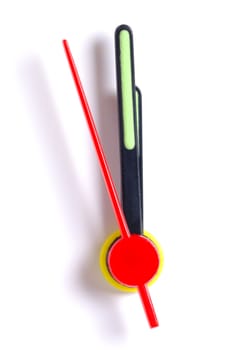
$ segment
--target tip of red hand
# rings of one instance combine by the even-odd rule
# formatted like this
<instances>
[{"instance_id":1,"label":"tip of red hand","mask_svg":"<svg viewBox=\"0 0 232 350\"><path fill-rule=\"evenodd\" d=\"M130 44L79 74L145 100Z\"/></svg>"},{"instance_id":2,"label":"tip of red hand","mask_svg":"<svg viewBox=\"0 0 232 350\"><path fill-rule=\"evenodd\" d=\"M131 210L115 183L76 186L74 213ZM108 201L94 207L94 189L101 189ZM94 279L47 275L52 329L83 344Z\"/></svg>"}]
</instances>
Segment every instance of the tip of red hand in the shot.
<instances>
[{"instance_id":1,"label":"tip of red hand","mask_svg":"<svg viewBox=\"0 0 232 350\"><path fill-rule=\"evenodd\" d=\"M150 324L150 328L155 328L159 327L159 325L158 321L155 322Z\"/></svg>"}]
</instances>

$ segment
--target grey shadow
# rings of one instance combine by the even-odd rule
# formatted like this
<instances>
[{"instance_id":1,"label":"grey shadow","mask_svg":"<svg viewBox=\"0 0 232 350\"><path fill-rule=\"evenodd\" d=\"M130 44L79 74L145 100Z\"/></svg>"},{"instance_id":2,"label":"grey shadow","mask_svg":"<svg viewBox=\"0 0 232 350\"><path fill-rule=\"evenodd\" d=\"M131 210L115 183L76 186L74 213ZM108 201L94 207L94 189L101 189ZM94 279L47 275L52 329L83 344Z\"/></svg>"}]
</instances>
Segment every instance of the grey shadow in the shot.
<instances>
[{"instance_id":1,"label":"grey shadow","mask_svg":"<svg viewBox=\"0 0 232 350\"><path fill-rule=\"evenodd\" d=\"M59 121L59 114L56 108L55 101L51 93L44 69L39 59L35 57L31 57L20 66L19 76L22 89L25 95L25 102L31 117L31 123L40 146L42 148L42 152L45 162L53 181L58 197L59 204L62 205L63 212L68 224L70 222L69 228L76 237L79 221L84 219L88 232L95 228L88 219L88 204L87 200L84 196L81 185L78 181L78 175L76 172L70 156L62 127Z\"/></svg>"},{"instance_id":2,"label":"grey shadow","mask_svg":"<svg viewBox=\"0 0 232 350\"><path fill-rule=\"evenodd\" d=\"M103 184L99 191L102 213L102 224L99 228L100 234L96 234L96 228L89 218L89 204L83 193L81 184L78 180L78 174L71 159L63 130L59 120L59 115L46 76L43 66L37 57L31 57L20 66L19 77L21 86L25 95L25 100L31 116L31 121L42 150L48 168L54 181L56 192L72 235L76 235L77 241L82 238L78 232L78 222L84 221L90 237L90 250L86 260L81 267L76 265L71 272L71 283L75 289L82 289L89 297L89 302L93 304L95 309L99 307L99 312L96 316L96 326L99 327L99 331L104 332L104 337L121 335L125 333L123 322L117 310L115 295L116 291L104 280L99 268L99 251L104 240L117 226L111 205ZM96 102L97 108L96 119L99 123L98 129L117 188L119 185L119 154L118 149L117 110L116 97L106 91L102 79L106 79L103 58L105 59L105 44L98 41L94 47L94 52L90 52L94 59L94 64L96 91ZM91 232L95 233L91 238Z\"/></svg>"},{"instance_id":3,"label":"grey shadow","mask_svg":"<svg viewBox=\"0 0 232 350\"><path fill-rule=\"evenodd\" d=\"M94 60L93 64L95 76L95 81L96 101L97 111L96 115L99 132L107 160L118 194L120 194L120 165L119 142L119 136L118 115L116 89L114 79L115 63L110 61L109 46L107 45L107 41L101 40L97 40L93 47L93 56ZM104 230L107 234L113 232L111 231L118 227L112 208L104 196L102 196L102 205L103 219L102 223Z\"/></svg>"},{"instance_id":4,"label":"grey shadow","mask_svg":"<svg viewBox=\"0 0 232 350\"><path fill-rule=\"evenodd\" d=\"M117 104L117 98L114 85L112 68L109 61L110 54L108 52L109 50L108 41L97 39L90 46L88 55L92 58L92 69L89 70L93 72L91 77L94 88L95 95L94 108L94 116L96 125L111 174L118 193L120 193L120 166L119 143L118 117ZM110 234L118 230L118 226L113 209L106 190L105 189L105 184L101 181L99 193L101 204L101 224L100 229L101 233L97 237L101 239L96 242L97 245L101 245ZM88 275L89 277L88 281L91 285L91 275L96 276L92 269ZM112 288L107 290L112 292Z\"/></svg>"},{"instance_id":5,"label":"grey shadow","mask_svg":"<svg viewBox=\"0 0 232 350\"><path fill-rule=\"evenodd\" d=\"M93 112L96 125L107 161L117 191L120 195L120 165L119 142L118 109L117 111L117 97L115 91L113 72L114 67L111 66L108 41L103 39L98 39L90 44L88 54L92 59L92 66L90 69L93 73L91 77L94 88L95 97L94 106L95 108ZM86 288L91 294L93 289L98 293L103 302L107 299L110 304L116 298L115 294L120 295L124 294L112 287L106 281L102 281L102 275L99 269L99 254L102 244L109 235L119 229L116 221L114 212L104 185L101 180L101 187L99 191L101 206L101 226L99 235L95 236L95 243L91 246L94 247L89 255L92 258L85 264L86 268L83 272L83 281ZM117 333L123 334L125 330L122 321L119 317L113 321L115 327L111 329ZM112 307L105 314L105 322L112 322Z\"/></svg>"}]
</instances>

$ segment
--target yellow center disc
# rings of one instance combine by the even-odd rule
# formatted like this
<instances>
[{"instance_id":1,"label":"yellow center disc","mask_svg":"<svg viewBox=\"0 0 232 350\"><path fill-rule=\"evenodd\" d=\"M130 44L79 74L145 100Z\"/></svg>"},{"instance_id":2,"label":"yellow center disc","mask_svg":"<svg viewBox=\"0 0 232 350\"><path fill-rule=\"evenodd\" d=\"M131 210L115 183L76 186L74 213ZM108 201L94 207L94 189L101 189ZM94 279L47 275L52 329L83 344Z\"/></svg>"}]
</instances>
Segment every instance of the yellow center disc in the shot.
<instances>
[{"instance_id":1,"label":"yellow center disc","mask_svg":"<svg viewBox=\"0 0 232 350\"><path fill-rule=\"evenodd\" d=\"M121 237L119 230L108 237L104 243L101 249L100 256L100 267L103 274L105 278L110 284L116 288L121 291L128 292L136 292L138 288L124 286L115 280L110 273L107 264L107 259L109 251L111 247L117 239ZM158 278L159 277L163 267L163 261L164 261L162 249L158 241L149 233L145 231L144 235L151 240L157 249L159 257L159 266L157 271L153 278L149 281L148 286L152 285Z\"/></svg>"}]
</instances>

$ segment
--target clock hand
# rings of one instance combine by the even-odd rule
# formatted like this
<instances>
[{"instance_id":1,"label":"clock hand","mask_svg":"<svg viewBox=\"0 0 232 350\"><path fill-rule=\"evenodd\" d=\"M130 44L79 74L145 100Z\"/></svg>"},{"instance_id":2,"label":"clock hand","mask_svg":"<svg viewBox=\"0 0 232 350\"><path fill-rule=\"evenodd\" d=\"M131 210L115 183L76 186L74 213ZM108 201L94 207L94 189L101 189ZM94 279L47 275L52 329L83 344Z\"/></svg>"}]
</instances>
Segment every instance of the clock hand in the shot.
<instances>
[{"instance_id":1,"label":"clock hand","mask_svg":"<svg viewBox=\"0 0 232 350\"><path fill-rule=\"evenodd\" d=\"M119 112L119 123L120 145L121 167L122 199L124 213L131 232L137 234L143 234L143 211L142 174L142 146L141 117L141 93L135 88L134 65L133 42L133 37L131 29L126 25L121 25L116 29L115 36L116 69L117 81L118 100Z\"/></svg>"},{"instance_id":2,"label":"clock hand","mask_svg":"<svg viewBox=\"0 0 232 350\"><path fill-rule=\"evenodd\" d=\"M143 152L142 141L143 143L142 136L142 95L140 90L136 85L136 120L137 130L138 148L139 166L140 190L141 196L140 194L141 205L141 209L142 219L141 217L142 223L142 229L143 227Z\"/></svg>"},{"instance_id":3,"label":"clock hand","mask_svg":"<svg viewBox=\"0 0 232 350\"><path fill-rule=\"evenodd\" d=\"M73 59L67 40L63 40L63 44L70 67L75 84L79 95L86 119L92 138L97 154L103 175L110 198L113 206L118 223L122 237L126 238L130 236L130 232L122 210L112 178L110 172L100 141L92 115L91 111L86 98L79 76L78 72Z\"/></svg>"},{"instance_id":4,"label":"clock hand","mask_svg":"<svg viewBox=\"0 0 232 350\"><path fill-rule=\"evenodd\" d=\"M115 259L116 263L115 268L121 274L126 267L126 264L120 266L123 255L122 252L123 245L126 252L130 252L130 260L133 262L132 267L133 268L136 262L136 256L142 253L143 256L156 257L157 253L152 244L145 238L141 237L142 240L134 239L130 232L119 201L117 194L103 150L100 141L92 115L91 111L89 106L80 80L79 75L72 56L67 40L62 40L67 58L77 91L79 95L82 106L97 154L99 162L105 182L116 216L120 230L121 238L117 242L117 246L118 250L112 249L110 254L117 259ZM136 269L132 269L135 280L134 284L138 289L150 326L154 327L158 326L158 323L153 305L146 284L154 270L156 270L156 266L149 271L146 270L146 265L141 262L141 266L145 268L145 270L141 269L138 272ZM131 274L130 270L128 275L126 273L126 280Z\"/></svg>"}]
</instances>

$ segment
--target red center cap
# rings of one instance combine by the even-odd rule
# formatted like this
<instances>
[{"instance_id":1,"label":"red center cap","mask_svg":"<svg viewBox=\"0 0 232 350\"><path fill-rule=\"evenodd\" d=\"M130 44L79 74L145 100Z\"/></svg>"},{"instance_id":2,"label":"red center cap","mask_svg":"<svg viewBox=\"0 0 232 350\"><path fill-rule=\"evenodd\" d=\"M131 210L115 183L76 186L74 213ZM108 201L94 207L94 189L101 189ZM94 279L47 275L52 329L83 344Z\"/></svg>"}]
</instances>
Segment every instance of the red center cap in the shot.
<instances>
[{"instance_id":1,"label":"red center cap","mask_svg":"<svg viewBox=\"0 0 232 350\"><path fill-rule=\"evenodd\" d=\"M129 287L134 287L145 284L151 280L155 275L158 269L160 260L159 259L158 251L153 242L146 237L141 235L132 234L129 238L121 238L116 241L109 250L108 257L107 261L109 270L115 280L116 280L121 284L125 285Z\"/></svg>"}]
</instances>

